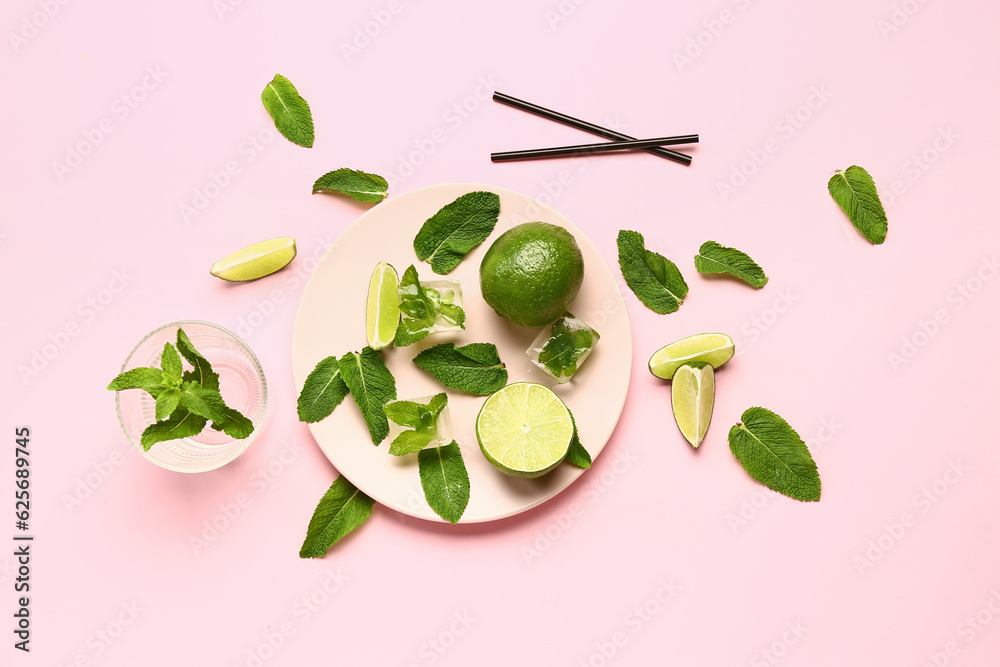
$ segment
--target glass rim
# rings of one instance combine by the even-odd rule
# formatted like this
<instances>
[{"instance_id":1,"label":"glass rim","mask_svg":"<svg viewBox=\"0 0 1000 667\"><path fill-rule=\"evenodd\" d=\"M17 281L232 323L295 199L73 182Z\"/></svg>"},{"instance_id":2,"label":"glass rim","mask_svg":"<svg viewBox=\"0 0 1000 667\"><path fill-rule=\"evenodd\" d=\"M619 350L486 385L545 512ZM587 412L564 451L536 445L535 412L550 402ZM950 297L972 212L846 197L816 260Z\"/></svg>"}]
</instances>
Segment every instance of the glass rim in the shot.
<instances>
[{"instance_id":1,"label":"glass rim","mask_svg":"<svg viewBox=\"0 0 1000 667\"><path fill-rule=\"evenodd\" d=\"M267 382L260 362L256 355L243 339L225 327L207 321L190 319L174 321L158 327L142 337L130 351L123 362L120 372L124 373L133 357L143 344L156 335L166 329L181 328L185 325L193 324L200 325L216 330L236 342L252 362L261 381L262 396L261 403L261 420L266 418L268 407L268 401ZM122 413L121 402L121 390L115 390L115 404L120 427L128 440L145 456L146 454L138 443L134 441L129 432ZM258 435L257 428L249 437L242 439L246 442L237 455L243 452ZM155 462L166 469L178 472L194 472L165 465L159 462Z\"/></svg>"}]
</instances>

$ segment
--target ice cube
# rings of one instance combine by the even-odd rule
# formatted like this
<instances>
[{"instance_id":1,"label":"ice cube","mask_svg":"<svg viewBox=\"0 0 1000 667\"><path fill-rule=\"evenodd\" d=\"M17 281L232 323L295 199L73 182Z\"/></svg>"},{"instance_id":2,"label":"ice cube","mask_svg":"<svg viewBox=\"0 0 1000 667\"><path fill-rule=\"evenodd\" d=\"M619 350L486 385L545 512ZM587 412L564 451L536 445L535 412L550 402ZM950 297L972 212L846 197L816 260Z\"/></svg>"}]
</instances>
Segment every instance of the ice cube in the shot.
<instances>
[{"instance_id":1,"label":"ice cube","mask_svg":"<svg viewBox=\"0 0 1000 667\"><path fill-rule=\"evenodd\" d=\"M581 320L567 312L553 323L543 328L526 352L530 361L561 384L569 381L589 356L600 337L599 333Z\"/></svg>"},{"instance_id":2,"label":"ice cube","mask_svg":"<svg viewBox=\"0 0 1000 667\"><path fill-rule=\"evenodd\" d=\"M438 415L434 424L427 431L433 434L433 440L426 446L433 447L449 444L453 438L453 433L448 405L445 405ZM385 442L390 443L402 432L408 430L415 430L411 425L400 425L389 419L389 433ZM405 400L427 406L435 396L429 395Z\"/></svg>"}]
</instances>

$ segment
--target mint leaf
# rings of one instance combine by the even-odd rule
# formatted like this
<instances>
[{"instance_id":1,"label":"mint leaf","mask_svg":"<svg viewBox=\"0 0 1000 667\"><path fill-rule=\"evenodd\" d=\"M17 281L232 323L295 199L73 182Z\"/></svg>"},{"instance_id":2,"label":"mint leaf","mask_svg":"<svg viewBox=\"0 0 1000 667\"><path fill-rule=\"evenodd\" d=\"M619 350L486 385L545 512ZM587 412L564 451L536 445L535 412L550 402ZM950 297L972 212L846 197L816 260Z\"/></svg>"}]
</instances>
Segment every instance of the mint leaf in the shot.
<instances>
[{"instance_id":1,"label":"mint leaf","mask_svg":"<svg viewBox=\"0 0 1000 667\"><path fill-rule=\"evenodd\" d=\"M176 387L180 386L182 379L182 364L180 356L174 346L168 342L164 344L164 349L161 358L161 365L163 372L163 382L166 387Z\"/></svg>"},{"instance_id":2,"label":"mint leaf","mask_svg":"<svg viewBox=\"0 0 1000 667\"><path fill-rule=\"evenodd\" d=\"M589 329L582 329L571 325L567 320L567 316L562 316L552 326L549 340L545 344L539 353L538 362L545 366L555 377L565 377L572 376L578 369L578 361L596 342L594 333Z\"/></svg>"},{"instance_id":3,"label":"mint leaf","mask_svg":"<svg viewBox=\"0 0 1000 667\"><path fill-rule=\"evenodd\" d=\"M329 415L339 405L349 392L348 388L341 375L338 361L336 357L331 356L320 361L306 379L299 396L297 409L299 420L304 422L311 423L319 421Z\"/></svg>"},{"instance_id":4,"label":"mint leaf","mask_svg":"<svg viewBox=\"0 0 1000 667\"><path fill-rule=\"evenodd\" d=\"M155 443L194 436L201 432L205 426L207 420L203 417L191 413L183 409L178 409L168 419L149 425L142 433L140 443L144 451L148 451Z\"/></svg>"},{"instance_id":5,"label":"mint leaf","mask_svg":"<svg viewBox=\"0 0 1000 667\"><path fill-rule=\"evenodd\" d=\"M418 454L419 473L426 500L432 509L440 516L454 525L458 523L467 506L470 493L469 477L457 442L453 441L450 445L421 450Z\"/></svg>"},{"instance_id":6,"label":"mint leaf","mask_svg":"<svg viewBox=\"0 0 1000 667\"><path fill-rule=\"evenodd\" d=\"M415 364L435 377L445 386L482 396L490 394L502 388L507 382L508 374L498 355L496 346L490 343L473 343L457 348L454 343L444 343L424 350L412 360Z\"/></svg>"},{"instance_id":7,"label":"mint leaf","mask_svg":"<svg viewBox=\"0 0 1000 667\"><path fill-rule=\"evenodd\" d=\"M214 430L223 432L235 439L244 439L250 436L254 430L253 422L238 411L227 406L225 411L226 417L220 422L213 422L212 427Z\"/></svg>"},{"instance_id":8,"label":"mint leaf","mask_svg":"<svg viewBox=\"0 0 1000 667\"><path fill-rule=\"evenodd\" d=\"M363 493L341 475L333 483L318 503L308 525L307 534L299 553L300 558L316 558L324 556L332 545L365 522L371 514L375 501Z\"/></svg>"},{"instance_id":9,"label":"mint leaf","mask_svg":"<svg viewBox=\"0 0 1000 667\"><path fill-rule=\"evenodd\" d=\"M699 273L719 273L731 275L740 279L756 288L761 288L769 281L761 267L748 255L737 249L723 246L714 241L707 241L700 246L699 254L694 257L695 267Z\"/></svg>"},{"instance_id":10,"label":"mint leaf","mask_svg":"<svg viewBox=\"0 0 1000 667\"><path fill-rule=\"evenodd\" d=\"M427 420L431 415L430 410L424 405L411 401L394 401L386 404L385 411L387 418L399 425L416 429L427 425Z\"/></svg>"},{"instance_id":11,"label":"mint leaf","mask_svg":"<svg viewBox=\"0 0 1000 667\"><path fill-rule=\"evenodd\" d=\"M187 381L181 387L179 402L180 406L194 414L216 422L224 422L227 417L227 407L218 390L205 388L193 381Z\"/></svg>"},{"instance_id":12,"label":"mint leaf","mask_svg":"<svg viewBox=\"0 0 1000 667\"><path fill-rule=\"evenodd\" d=\"M396 398L395 380L386 366L380 353L367 346L359 353L352 352L341 357L338 363L342 377L360 409L370 432L374 445L385 439L389 431L387 419L383 407L387 402Z\"/></svg>"},{"instance_id":13,"label":"mint leaf","mask_svg":"<svg viewBox=\"0 0 1000 667\"><path fill-rule=\"evenodd\" d=\"M816 501L820 499L821 484L817 468L806 445L792 427L783 419L773 412L759 407L752 407L744 412L739 423L731 428L729 435L730 449L751 477L773 490L795 499L803 501Z\"/></svg>"},{"instance_id":14,"label":"mint leaf","mask_svg":"<svg viewBox=\"0 0 1000 667\"><path fill-rule=\"evenodd\" d=\"M390 448L390 454L397 456L402 456L422 450L435 439L435 434L413 430L407 430L400 433L392 442Z\"/></svg>"},{"instance_id":15,"label":"mint leaf","mask_svg":"<svg viewBox=\"0 0 1000 667\"><path fill-rule=\"evenodd\" d=\"M492 232L498 219L500 208L500 197L493 192L475 191L461 196L441 209L425 222L415 237L413 245L418 258L429 262L434 272L445 275L455 268L468 252L483 242Z\"/></svg>"},{"instance_id":16,"label":"mint leaf","mask_svg":"<svg viewBox=\"0 0 1000 667\"><path fill-rule=\"evenodd\" d=\"M194 381L209 389L219 389L219 376L213 370L208 360L195 349L188 336L182 329L178 327L176 346L181 355L192 365L194 370L185 372L182 379L186 381Z\"/></svg>"},{"instance_id":17,"label":"mint leaf","mask_svg":"<svg viewBox=\"0 0 1000 667\"><path fill-rule=\"evenodd\" d=\"M828 190L835 201L846 214L854 226L873 244L880 244L884 242L887 231L887 217L879 198L874 181L867 171L857 165L849 167L846 171L838 170L828 183Z\"/></svg>"},{"instance_id":18,"label":"mint leaf","mask_svg":"<svg viewBox=\"0 0 1000 667\"><path fill-rule=\"evenodd\" d=\"M176 388L171 388L160 392L156 395L155 412L155 419L159 421L165 419L171 415L177 407L180 401L181 394L181 390Z\"/></svg>"},{"instance_id":19,"label":"mint leaf","mask_svg":"<svg viewBox=\"0 0 1000 667\"><path fill-rule=\"evenodd\" d=\"M341 168L327 173L317 179L313 186L312 193L329 192L345 194L360 202L377 203L382 201L387 196L388 182L381 176L347 168Z\"/></svg>"},{"instance_id":20,"label":"mint leaf","mask_svg":"<svg viewBox=\"0 0 1000 667\"><path fill-rule=\"evenodd\" d=\"M565 460L571 464L584 469L589 469L592 464L592 459L590 454L584 447L580 441L577 426L574 417L570 411L571 420L573 424L574 430L573 436Z\"/></svg>"},{"instance_id":21,"label":"mint leaf","mask_svg":"<svg viewBox=\"0 0 1000 667\"><path fill-rule=\"evenodd\" d=\"M415 266L411 265L405 271L401 279L398 291L402 316L394 340L394 345L398 347L404 347L416 342L427 336L434 325L436 315L434 305L426 291L421 285Z\"/></svg>"},{"instance_id":22,"label":"mint leaf","mask_svg":"<svg viewBox=\"0 0 1000 667\"><path fill-rule=\"evenodd\" d=\"M304 147L312 147L314 140L314 130L313 121L308 103L301 97L292 83L282 75L276 74L274 78L263 90L261 96L262 103L272 118L278 131L290 141Z\"/></svg>"},{"instance_id":23,"label":"mint leaf","mask_svg":"<svg viewBox=\"0 0 1000 667\"><path fill-rule=\"evenodd\" d=\"M161 369L156 368L146 367L139 367L124 372L120 374L111 381L107 387L108 390L119 391L129 389L142 389L148 391L152 388L157 388L162 387L163 378Z\"/></svg>"},{"instance_id":24,"label":"mint leaf","mask_svg":"<svg viewBox=\"0 0 1000 667\"><path fill-rule=\"evenodd\" d=\"M636 231L620 230L617 241L619 256L619 264L624 278L628 286L644 304L655 312L662 314L676 312L688 291L688 287L675 264L661 255L645 249L643 236Z\"/></svg>"}]
</instances>

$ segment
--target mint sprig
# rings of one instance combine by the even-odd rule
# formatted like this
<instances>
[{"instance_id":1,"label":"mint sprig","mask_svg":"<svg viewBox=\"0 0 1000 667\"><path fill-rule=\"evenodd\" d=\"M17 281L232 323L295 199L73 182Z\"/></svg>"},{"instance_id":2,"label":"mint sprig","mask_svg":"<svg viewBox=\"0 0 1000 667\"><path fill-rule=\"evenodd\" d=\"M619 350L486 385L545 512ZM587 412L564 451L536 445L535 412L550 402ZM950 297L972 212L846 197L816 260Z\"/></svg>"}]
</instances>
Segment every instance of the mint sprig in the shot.
<instances>
[{"instance_id":1,"label":"mint sprig","mask_svg":"<svg viewBox=\"0 0 1000 667\"><path fill-rule=\"evenodd\" d=\"M367 346L360 353L350 352L339 359L338 363L341 375L355 400L367 425L374 444L378 444L388 436L389 427L383 406L388 402L397 398L394 377L386 366L381 353Z\"/></svg>"},{"instance_id":2,"label":"mint sprig","mask_svg":"<svg viewBox=\"0 0 1000 667\"><path fill-rule=\"evenodd\" d=\"M470 251L488 238L497 223L500 210L500 199L497 194L485 191L475 191L461 196L442 208L424 223L414 239L413 246L418 258L431 264L433 271L439 274L446 274L453 270Z\"/></svg>"},{"instance_id":3,"label":"mint sprig","mask_svg":"<svg viewBox=\"0 0 1000 667\"><path fill-rule=\"evenodd\" d=\"M412 401L394 401L386 404L385 411L387 418L400 426L409 427L394 438L390 446L390 454L401 456L419 451L438 438L438 419L448 402L446 393L438 393L426 405Z\"/></svg>"},{"instance_id":4,"label":"mint sprig","mask_svg":"<svg viewBox=\"0 0 1000 667\"><path fill-rule=\"evenodd\" d=\"M155 398L155 423L148 426L141 435L140 444L146 452L156 443L198 435L211 420L213 429L224 432L235 439L247 438L255 430L252 421L236 410L226 405L219 391L219 376L212 369L207 359L196 350L184 330L178 327L176 347L167 341L161 356L161 368L141 367L122 372L110 382L106 389L117 391L140 388ZM192 370L184 371L182 357L192 365Z\"/></svg>"},{"instance_id":5,"label":"mint sprig","mask_svg":"<svg viewBox=\"0 0 1000 667\"><path fill-rule=\"evenodd\" d=\"M704 274L727 274L735 277L747 283L756 288L761 288L768 282L768 278L758 264L747 254L737 249L723 246L712 240L703 243L694 259L695 266L698 272Z\"/></svg>"},{"instance_id":6,"label":"mint sprig","mask_svg":"<svg viewBox=\"0 0 1000 667\"><path fill-rule=\"evenodd\" d=\"M331 546L364 523L371 515L375 501L359 490L345 477L340 475L332 484L320 500L316 507L308 525L307 533L299 553L301 558L318 558L324 556Z\"/></svg>"},{"instance_id":7,"label":"mint sprig","mask_svg":"<svg viewBox=\"0 0 1000 667\"><path fill-rule=\"evenodd\" d=\"M862 235L873 244L880 244L884 242L887 231L887 217L881 202L873 179L865 169L856 165L850 167L845 171L837 171L828 183L828 190L835 201Z\"/></svg>"},{"instance_id":8,"label":"mint sprig","mask_svg":"<svg viewBox=\"0 0 1000 667\"><path fill-rule=\"evenodd\" d=\"M292 83L284 76L276 74L272 81L266 86L261 95L262 103L274 121L277 130L291 142L304 147L312 147L314 140L314 126L310 108L306 100L302 98Z\"/></svg>"},{"instance_id":9,"label":"mint sprig","mask_svg":"<svg viewBox=\"0 0 1000 667\"><path fill-rule=\"evenodd\" d=\"M742 414L740 423L732 427L729 433L730 449L751 477L773 490L800 501L819 501L821 492L821 484L816 465L807 447L798 434L783 418L771 411L760 407L751 407Z\"/></svg>"},{"instance_id":10,"label":"mint sprig","mask_svg":"<svg viewBox=\"0 0 1000 667\"><path fill-rule=\"evenodd\" d=\"M677 311L688 291L688 287L675 264L661 255L645 248L643 236L638 232L627 230L620 230L617 240L620 268L627 285L645 305L657 313L665 314Z\"/></svg>"},{"instance_id":11,"label":"mint sprig","mask_svg":"<svg viewBox=\"0 0 1000 667\"><path fill-rule=\"evenodd\" d=\"M421 483L427 503L441 517L452 524L457 524L466 509L470 496L470 485L468 473L458 444L453 440L450 444L439 447L424 449L418 453L418 464Z\"/></svg>"},{"instance_id":12,"label":"mint sprig","mask_svg":"<svg viewBox=\"0 0 1000 667\"><path fill-rule=\"evenodd\" d=\"M447 387L483 396L493 393L503 387L507 382L508 374L503 363L499 357L496 346L490 343L472 343L459 347L452 343L444 343L424 350L412 360L415 364L432 375Z\"/></svg>"},{"instance_id":13,"label":"mint sprig","mask_svg":"<svg viewBox=\"0 0 1000 667\"><path fill-rule=\"evenodd\" d=\"M312 189L312 193L329 192L347 195L358 201L368 203L378 203L387 197L388 187L387 181L381 176L347 168L341 168L336 170L328 172L316 180Z\"/></svg>"}]
</instances>

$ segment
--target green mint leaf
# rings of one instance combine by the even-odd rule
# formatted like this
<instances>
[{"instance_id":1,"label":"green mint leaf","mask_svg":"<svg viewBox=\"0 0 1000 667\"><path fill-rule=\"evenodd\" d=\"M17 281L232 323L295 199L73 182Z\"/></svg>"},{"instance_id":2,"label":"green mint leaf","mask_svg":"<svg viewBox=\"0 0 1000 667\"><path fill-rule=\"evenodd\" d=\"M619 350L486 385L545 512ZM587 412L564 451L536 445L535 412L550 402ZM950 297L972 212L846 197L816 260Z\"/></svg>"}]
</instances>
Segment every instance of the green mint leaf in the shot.
<instances>
[{"instance_id":1,"label":"green mint leaf","mask_svg":"<svg viewBox=\"0 0 1000 667\"><path fill-rule=\"evenodd\" d=\"M589 329L580 329L572 326L567 322L567 318L563 315L552 325L550 337L539 353L538 361L551 371L554 376L572 376L577 370L577 361L596 343L594 334Z\"/></svg>"},{"instance_id":2,"label":"green mint leaf","mask_svg":"<svg viewBox=\"0 0 1000 667\"><path fill-rule=\"evenodd\" d=\"M112 380L107 387L108 390L118 391L129 389L142 389L148 391L152 388L162 387L163 378L161 370L157 368L143 367L139 367L123 372Z\"/></svg>"},{"instance_id":3,"label":"green mint leaf","mask_svg":"<svg viewBox=\"0 0 1000 667\"><path fill-rule=\"evenodd\" d=\"M412 360L416 365L431 374L447 387L483 396L493 393L503 387L507 382L508 374L498 355L496 346L490 343L473 343L457 348L454 343L444 343L424 350Z\"/></svg>"},{"instance_id":4,"label":"green mint leaf","mask_svg":"<svg viewBox=\"0 0 1000 667\"><path fill-rule=\"evenodd\" d=\"M395 347L404 347L414 343L427 336L434 325L435 317L435 307L427 292L420 283L415 266L411 265L405 271L401 279L398 291L400 299L400 310L403 315L400 321L394 341Z\"/></svg>"},{"instance_id":5,"label":"green mint leaf","mask_svg":"<svg viewBox=\"0 0 1000 667\"><path fill-rule=\"evenodd\" d=\"M429 334L431 326L419 320L405 319L401 320L396 332L393 343L394 347L405 347L421 340Z\"/></svg>"},{"instance_id":6,"label":"green mint leaf","mask_svg":"<svg viewBox=\"0 0 1000 667\"><path fill-rule=\"evenodd\" d=\"M175 387L180 386L182 379L182 364L180 356L176 348L168 342L164 344L164 349L161 358L161 365L163 372L163 381L166 386L171 387Z\"/></svg>"},{"instance_id":7,"label":"green mint leaf","mask_svg":"<svg viewBox=\"0 0 1000 667\"><path fill-rule=\"evenodd\" d=\"M181 390L176 388L168 389L161 392L156 396L155 411L155 418L157 421L165 419L170 416L179 405L181 394Z\"/></svg>"},{"instance_id":8,"label":"green mint leaf","mask_svg":"<svg viewBox=\"0 0 1000 667\"><path fill-rule=\"evenodd\" d=\"M380 353L367 346L359 353L351 352L340 358L339 365L341 375L360 409L370 432L374 444L380 443L388 434L389 429L384 407L387 402L396 398L396 390L394 378L386 366Z\"/></svg>"},{"instance_id":9,"label":"green mint leaf","mask_svg":"<svg viewBox=\"0 0 1000 667\"><path fill-rule=\"evenodd\" d=\"M233 438L238 440L247 438L253 433L254 429L253 422L238 411L227 406L225 411L226 415L225 419L220 422L212 422L212 428L217 431L221 431Z\"/></svg>"},{"instance_id":10,"label":"green mint leaf","mask_svg":"<svg viewBox=\"0 0 1000 667\"><path fill-rule=\"evenodd\" d=\"M262 103L272 118L278 131L290 141L304 147L312 147L314 140L314 130L313 121L308 103L301 97L292 83L282 75L276 74L274 78L263 90L261 96Z\"/></svg>"},{"instance_id":11,"label":"green mint leaf","mask_svg":"<svg viewBox=\"0 0 1000 667\"><path fill-rule=\"evenodd\" d=\"M848 217L853 225L873 244L880 244L884 242L887 231L887 218L876 189L875 183L867 171L857 165L849 167L846 171L838 170L828 183L828 189L832 197Z\"/></svg>"},{"instance_id":12,"label":"green mint leaf","mask_svg":"<svg viewBox=\"0 0 1000 667\"><path fill-rule=\"evenodd\" d=\"M821 484L816 465L802 439L786 421L772 411L753 406L744 412L739 423L731 428L729 435L730 449L751 477L773 490L795 499L803 501L816 501L820 499Z\"/></svg>"},{"instance_id":13,"label":"green mint leaf","mask_svg":"<svg viewBox=\"0 0 1000 667\"><path fill-rule=\"evenodd\" d=\"M201 432L205 426L207 420L203 417L191 413L183 409L178 409L168 419L149 425L142 433L140 443L145 451L149 451L154 444L160 442L194 436Z\"/></svg>"},{"instance_id":14,"label":"green mint leaf","mask_svg":"<svg viewBox=\"0 0 1000 667\"><path fill-rule=\"evenodd\" d=\"M318 558L324 556L332 545L364 523L370 517L375 501L363 493L341 475L333 483L320 500L309 522L306 536L299 553L300 558Z\"/></svg>"},{"instance_id":15,"label":"green mint leaf","mask_svg":"<svg viewBox=\"0 0 1000 667\"><path fill-rule=\"evenodd\" d=\"M401 426L405 426L415 429L425 426L429 417L431 417L431 412L427 406L411 401L403 401L391 401L385 405L385 413L388 419Z\"/></svg>"},{"instance_id":16,"label":"green mint leaf","mask_svg":"<svg viewBox=\"0 0 1000 667\"><path fill-rule=\"evenodd\" d=\"M619 265L627 285L645 305L657 313L664 314L675 312L679 307L688 291L688 287L675 264L661 255L645 249L643 236L636 231L622 230L618 234Z\"/></svg>"},{"instance_id":17,"label":"green mint leaf","mask_svg":"<svg viewBox=\"0 0 1000 667\"><path fill-rule=\"evenodd\" d=\"M312 193L329 192L345 194L360 202L375 203L381 202L387 196L388 182L381 176L347 168L341 168L327 173L317 179L313 186Z\"/></svg>"},{"instance_id":18,"label":"green mint leaf","mask_svg":"<svg viewBox=\"0 0 1000 667\"><path fill-rule=\"evenodd\" d=\"M571 420L573 424L574 430L573 436L565 460L571 464L584 469L589 469L592 464L592 460L591 456L581 443L575 419L570 411Z\"/></svg>"},{"instance_id":19,"label":"green mint leaf","mask_svg":"<svg viewBox=\"0 0 1000 667\"><path fill-rule=\"evenodd\" d=\"M181 407L194 414L216 422L225 422L227 415L227 407L218 390L205 388L193 381L187 381L181 387L179 402Z\"/></svg>"},{"instance_id":20,"label":"green mint leaf","mask_svg":"<svg viewBox=\"0 0 1000 667\"><path fill-rule=\"evenodd\" d=\"M209 389L219 389L219 376L213 370L208 360L195 349L188 336L182 329L178 327L176 346L181 355L192 365L193 370L185 372L182 377L183 381L193 381Z\"/></svg>"},{"instance_id":21,"label":"green mint leaf","mask_svg":"<svg viewBox=\"0 0 1000 667\"><path fill-rule=\"evenodd\" d=\"M695 267L699 273L726 274L736 277L756 288L761 288L769 281L761 267L748 255L737 249L723 246L714 241L707 241L700 246L699 254L694 257Z\"/></svg>"},{"instance_id":22,"label":"green mint leaf","mask_svg":"<svg viewBox=\"0 0 1000 667\"><path fill-rule=\"evenodd\" d=\"M434 425L436 425L436 420L448 403L448 399L447 394L442 392L437 394L431 398L426 407L432 416L434 421Z\"/></svg>"},{"instance_id":23,"label":"green mint leaf","mask_svg":"<svg viewBox=\"0 0 1000 667\"><path fill-rule=\"evenodd\" d=\"M453 441L450 445L421 450L418 454L419 473L426 500L432 509L440 516L454 525L458 523L467 506L470 493L469 477L457 442Z\"/></svg>"},{"instance_id":24,"label":"green mint leaf","mask_svg":"<svg viewBox=\"0 0 1000 667\"><path fill-rule=\"evenodd\" d=\"M445 275L456 267L468 252L483 242L492 232L498 219L500 208L500 197L493 192L475 191L461 196L441 209L425 222L415 237L413 247L419 259L429 262L434 272Z\"/></svg>"},{"instance_id":25,"label":"green mint leaf","mask_svg":"<svg viewBox=\"0 0 1000 667\"><path fill-rule=\"evenodd\" d=\"M299 421L311 423L319 421L328 416L343 400L349 392L348 388L341 375L339 363L336 357L330 356L319 362L306 379L299 396L297 408Z\"/></svg>"},{"instance_id":26,"label":"green mint leaf","mask_svg":"<svg viewBox=\"0 0 1000 667\"><path fill-rule=\"evenodd\" d=\"M415 430L407 430L400 433L392 442L390 448L390 454L397 456L401 456L419 451L423 449L435 439L435 433L419 432Z\"/></svg>"}]
</instances>

